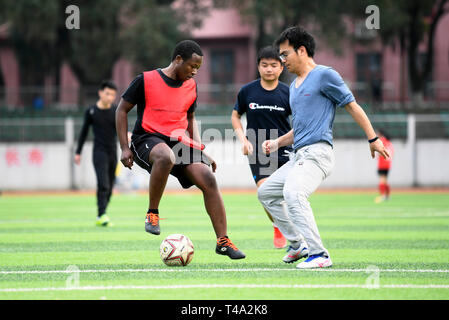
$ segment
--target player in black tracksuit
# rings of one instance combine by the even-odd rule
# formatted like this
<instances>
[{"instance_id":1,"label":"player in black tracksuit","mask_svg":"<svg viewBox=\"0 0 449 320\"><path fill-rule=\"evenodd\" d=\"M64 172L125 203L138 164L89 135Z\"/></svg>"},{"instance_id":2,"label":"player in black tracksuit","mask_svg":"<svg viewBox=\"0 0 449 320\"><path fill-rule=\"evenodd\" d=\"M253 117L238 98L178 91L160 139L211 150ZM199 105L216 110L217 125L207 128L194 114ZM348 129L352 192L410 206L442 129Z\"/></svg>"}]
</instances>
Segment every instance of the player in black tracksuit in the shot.
<instances>
[{"instance_id":1,"label":"player in black tracksuit","mask_svg":"<svg viewBox=\"0 0 449 320\"><path fill-rule=\"evenodd\" d=\"M98 93L100 98L96 104L89 107L85 113L83 126L81 130L75 156L75 163L79 165L81 160L81 154L83 146L89 131L89 127L92 126L94 135L93 162L97 179L97 199L98 213L97 226L111 226L110 219L106 214L106 210L112 194L117 163L117 139L115 123L115 114L117 106L112 103L116 98L117 90L116 86L111 82L103 82Z\"/></svg>"}]
</instances>

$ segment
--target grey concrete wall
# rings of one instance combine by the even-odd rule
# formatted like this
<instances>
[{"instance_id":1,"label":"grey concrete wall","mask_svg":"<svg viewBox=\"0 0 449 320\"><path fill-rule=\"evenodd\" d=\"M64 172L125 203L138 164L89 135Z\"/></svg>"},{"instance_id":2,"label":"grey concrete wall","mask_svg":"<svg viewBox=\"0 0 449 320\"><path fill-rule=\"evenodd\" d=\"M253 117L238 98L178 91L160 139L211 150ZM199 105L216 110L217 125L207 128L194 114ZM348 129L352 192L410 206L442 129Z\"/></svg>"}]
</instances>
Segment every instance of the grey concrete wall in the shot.
<instances>
[{"instance_id":1,"label":"grey concrete wall","mask_svg":"<svg viewBox=\"0 0 449 320\"><path fill-rule=\"evenodd\" d=\"M2 144L0 146L0 190L61 190L70 189L72 185L80 189L96 189L96 180L92 162L92 143L86 143L83 152L81 166L74 166L72 154L66 144ZM343 187L353 188L362 187L377 187L377 179L376 160L371 159L368 145L365 141L357 140L335 140L335 148L336 164L333 174L323 183L322 187L332 188ZM423 140L416 143L416 182L421 186L449 186L449 140ZM218 169L216 176L220 188L253 188L254 184L246 158L241 153L239 144L231 141L209 143L206 150L214 157L218 164ZM390 178L393 187L409 187L413 185L413 158L412 149L406 142L399 141L393 141L395 152ZM148 173L135 165L132 171L122 167L118 176L117 188L125 190L140 189L146 189L148 185ZM181 190L176 178L170 177L167 188L175 190Z\"/></svg>"}]
</instances>

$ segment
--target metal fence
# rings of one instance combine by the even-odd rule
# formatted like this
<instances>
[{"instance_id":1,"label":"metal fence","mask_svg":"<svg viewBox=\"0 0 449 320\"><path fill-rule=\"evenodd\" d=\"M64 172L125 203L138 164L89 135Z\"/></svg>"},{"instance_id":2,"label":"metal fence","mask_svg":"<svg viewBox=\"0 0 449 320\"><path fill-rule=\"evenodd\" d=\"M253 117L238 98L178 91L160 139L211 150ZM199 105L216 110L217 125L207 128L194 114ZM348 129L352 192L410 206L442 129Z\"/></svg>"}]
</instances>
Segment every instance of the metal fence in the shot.
<instances>
[{"instance_id":1,"label":"metal fence","mask_svg":"<svg viewBox=\"0 0 449 320\"><path fill-rule=\"evenodd\" d=\"M59 142L76 141L82 126L82 118L65 117L67 118L26 118L0 119L0 143L43 142ZM449 113L423 115L411 114L393 114L371 115L370 118L375 128L381 128L388 132L393 138L406 140L413 139L449 139ZM203 135L209 131L214 130L216 139L229 139L233 134L230 116L199 116L197 120ZM334 139L365 139L364 133L351 117L343 111L339 111L334 122ZM136 119L134 116L129 118L128 126L131 131ZM88 139L93 139L91 132Z\"/></svg>"},{"instance_id":2,"label":"metal fence","mask_svg":"<svg viewBox=\"0 0 449 320\"><path fill-rule=\"evenodd\" d=\"M72 160L74 149L82 124L82 118L67 117L65 118L28 118L0 119L0 163L3 167L5 177L0 182L6 188L18 189L29 188L73 188L75 179L75 167ZM444 160L447 156L449 137L449 114L418 115L414 114L391 114L387 115L370 115L374 127L386 129L398 143L396 172L403 174L396 176L397 182L403 185L415 186L421 183L428 185L447 185L448 174ZM226 171L236 170L235 156L240 156L240 146L229 139L235 139L229 116L202 116L197 119L201 130L203 142L207 145L214 146ZM350 163L357 162L359 152L353 152L367 146L366 139L362 130L346 112L339 110L334 125L334 136L338 142L340 157ZM333 182L337 186L345 185L346 172ZM242 174L247 171L246 162L238 168ZM225 176L221 178L230 186L235 182ZM129 121L129 128L132 129L135 118L131 117ZM220 144L212 143L217 139L222 139L224 143ZM91 169L90 181L95 181ZM227 163L229 157L233 160L232 164ZM35 170L38 164L42 169ZM242 118L243 126L246 118ZM346 170L342 165L341 170Z\"/></svg>"},{"instance_id":3,"label":"metal fence","mask_svg":"<svg viewBox=\"0 0 449 320\"><path fill-rule=\"evenodd\" d=\"M0 112L12 112L16 111L28 113L32 112L44 114L50 112L75 112L80 111L88 105L95 103L98 98L98 87L88 87L30 86L24 86L17 88L10 88L0 87ZM434 81L426 84L426 89L423 93L423 99L417 104L409 99L410 92L405 92L403 98L397 84L390 82L383 82L378 93L374 94L369 82L347 82L360 104L366 103L372 105L372 109L376 111L397 110L411 112L449 110L449 82L440 82ZM234 105L239 89L245 84L230 83L228 84L198 84L198 105L202 108L218 115L225 106ZM117 92L121 93L125 91L127 87L119 87Z\"/></svg>"}]
</instances>

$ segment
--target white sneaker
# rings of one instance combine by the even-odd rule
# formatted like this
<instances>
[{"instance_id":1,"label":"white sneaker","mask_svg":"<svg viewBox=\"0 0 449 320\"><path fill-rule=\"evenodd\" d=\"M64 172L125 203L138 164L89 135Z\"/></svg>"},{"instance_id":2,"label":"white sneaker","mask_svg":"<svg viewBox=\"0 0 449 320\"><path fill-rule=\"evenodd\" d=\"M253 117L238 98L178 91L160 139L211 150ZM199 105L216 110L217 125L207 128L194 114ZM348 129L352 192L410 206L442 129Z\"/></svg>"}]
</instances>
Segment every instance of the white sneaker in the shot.
<instances>
[{"instance_id":1,"label":"white sneaker","mask_svg":"<svg viewBox=\"0 0 449 320\"><path fill-rule=\"evenodd\" d=\"M332 266L332 262L330 258L323 255L312 255L307 259L296 266L297 269L305 269L324 268L330 267Z\"/></svg>"},{"instance_id":2,"label":"white sneaker","mask_svg":"<svg viewBox=\"0 0 449 320\"><path fill-rule=\"evenodd\" d=\"M290 245L287 250L287 255L283 257L283 262L288 263L292 263L298 260L307 256L308 256L308 250L304 242L303 241L299 247L300 248L295 249Z\"/></svg>"}]
</instances>

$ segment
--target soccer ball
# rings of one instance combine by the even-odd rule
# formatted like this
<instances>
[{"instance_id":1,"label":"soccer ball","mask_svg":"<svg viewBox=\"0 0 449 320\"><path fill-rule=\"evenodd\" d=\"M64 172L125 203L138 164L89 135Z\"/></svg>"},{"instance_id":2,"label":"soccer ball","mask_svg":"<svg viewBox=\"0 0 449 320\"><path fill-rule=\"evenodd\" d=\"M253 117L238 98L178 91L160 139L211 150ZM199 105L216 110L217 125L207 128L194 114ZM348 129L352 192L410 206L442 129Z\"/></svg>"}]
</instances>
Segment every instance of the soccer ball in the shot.
<instances>
[{"instance_id":1,"label":"soccer ball","mask_svg":"<svg viewBox=\"0 0 449 320\"><path fill-rule=\"evenodd\" d=\"M194 248L193 244L190 239L186 236L181 234L174 234L170 235L163 240L160 246L160 256L163 262L168 266L186 266L192 261L194 253Z\"/></svg>"}]
</instances>

